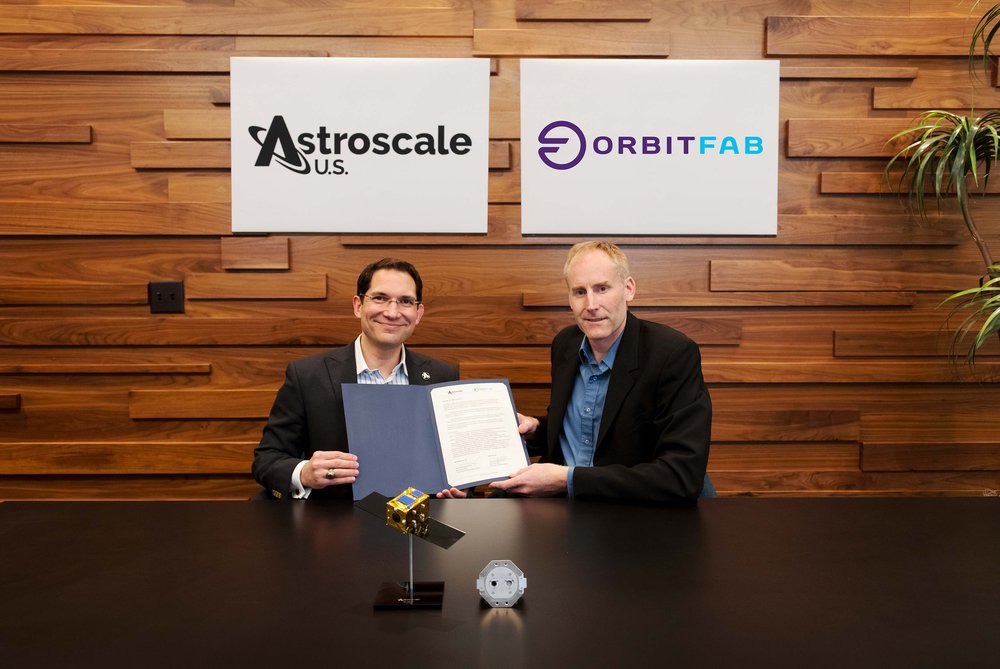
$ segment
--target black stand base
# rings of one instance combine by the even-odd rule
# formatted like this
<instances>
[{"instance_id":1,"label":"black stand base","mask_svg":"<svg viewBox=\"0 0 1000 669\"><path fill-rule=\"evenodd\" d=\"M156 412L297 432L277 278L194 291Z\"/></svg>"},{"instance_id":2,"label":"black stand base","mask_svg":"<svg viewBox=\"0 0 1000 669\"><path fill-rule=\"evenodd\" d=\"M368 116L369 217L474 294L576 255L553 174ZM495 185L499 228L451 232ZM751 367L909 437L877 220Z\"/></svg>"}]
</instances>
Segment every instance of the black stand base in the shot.
<instances>
[{"instance_id":1,"label":"black stand base","mask_svg":"<svg viewBox=\"0 0 1000 669\"><path fill-rule=\"evenodd\" d=\"M444 581L415 582L414 592L411 594L407 589L407 583L384 582L380 588L373 606L375 610L430 609L440 609L443 603Z\"/></svg>"}]
</instances>

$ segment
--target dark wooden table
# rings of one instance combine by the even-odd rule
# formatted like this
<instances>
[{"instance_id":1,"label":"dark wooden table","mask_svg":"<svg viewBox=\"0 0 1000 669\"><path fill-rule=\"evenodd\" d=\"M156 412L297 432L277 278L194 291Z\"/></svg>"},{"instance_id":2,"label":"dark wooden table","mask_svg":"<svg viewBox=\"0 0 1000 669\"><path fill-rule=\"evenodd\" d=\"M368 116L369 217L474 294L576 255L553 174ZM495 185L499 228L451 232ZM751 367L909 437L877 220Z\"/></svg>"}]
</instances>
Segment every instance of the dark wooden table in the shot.
<instances>
[{"instance_id":1,"label":"dark wooden table","mask_svg":"<svg viewBox=\"0 0 1000 669\"><path fill-rule=\"evenodd\" d=\"M297 503L0 503L0 667L199 667L203 666L542 667L587 666L1000 667L1000 499L722 499L703 500L697 509L659 509L554 500L461 500L434 502L435 516L468 532L450 551L416 543L416 578L446 580L444 607L437 611L372 612L372 602L381 581L406 578L406 538L352 507ZM489 559L512 559L527 573L528 587L521 605L509 611L482 608L474 579Z\"/></svg>"}]
</instances>

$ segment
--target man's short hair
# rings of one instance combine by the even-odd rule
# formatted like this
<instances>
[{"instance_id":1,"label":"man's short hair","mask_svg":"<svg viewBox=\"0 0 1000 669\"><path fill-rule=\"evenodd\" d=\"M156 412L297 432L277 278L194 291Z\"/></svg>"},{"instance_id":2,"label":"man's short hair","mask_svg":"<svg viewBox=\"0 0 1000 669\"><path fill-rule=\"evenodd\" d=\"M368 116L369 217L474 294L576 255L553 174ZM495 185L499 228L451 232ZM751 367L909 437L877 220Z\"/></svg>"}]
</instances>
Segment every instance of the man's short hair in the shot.
<instances>
[{"instance_id":1,"label":"man's short hair","mask_svg":"<svg viewBox=\"0 0 1000 669\"><path fill-rule=\"evenodd\" d=\"M393 258L384 258L366 266L358 276L357 285L357 295L361 296L366 294L371 285L374 274L380 270L393 270L409 274L415 283L417 302L422 302L422 281L418 272L412 264L404 260Z\"/></svg>"},{"instance_id":2,"label":"man's short hair","mask_svg":"<svg viewBox=\"0 0 1000 669\"><path fill-rule=\"evenodd\" d=\"M563 270L564 279L568 280L568 274L570 265L577 256L589 251L600 251L606 254L613 262L619 275L623 282L631 275L630 267L628 259L623 251L616 245L612 243L603 241L588 241L576 244L569 251Z\"/></svg>"}]
</instances>

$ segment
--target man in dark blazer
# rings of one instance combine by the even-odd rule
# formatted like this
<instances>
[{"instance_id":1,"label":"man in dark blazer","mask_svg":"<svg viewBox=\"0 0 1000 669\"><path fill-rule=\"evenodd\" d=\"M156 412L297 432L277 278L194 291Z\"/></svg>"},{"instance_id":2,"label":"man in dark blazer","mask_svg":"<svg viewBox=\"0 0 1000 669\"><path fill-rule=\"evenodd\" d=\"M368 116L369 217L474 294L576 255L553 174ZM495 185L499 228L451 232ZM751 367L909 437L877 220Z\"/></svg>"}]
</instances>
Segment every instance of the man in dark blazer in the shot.
<instances>
[{"instance_id":1,"label":"man in dark blazer","mask_svg":"<svg viewBox=\"0 0 1000 669\"><path fill-rule=\"evenodd\" d=\"M255 451L252 469L254 477L275 498L352 499L351 489L361 466L356 455L349 453L342 390L343 383L429 384L456 380L459 375L455 366L406 349L404 343L423 316L422 282L415 268L406 261L387 258L367 266L359 275L356 294L353 298L354 313L361 321L361 334L352 344L294 361L288 365L283 386L278 391L260 442Z\"/></svg>"},{"instance_id":2,"label":"man in dark blazer","mask_svg":"<svg viewBox=\"0 0 1000 669\"><path fill-rule=\"evenodd\" d=\"M554 339L551 350L552 392L547 417L536 418L519 415L519 428L535 451L543 455L541 462L515 472L509 479L491 484L496 489L528 496L568 494L574 497L664 503L691 503L701 494L709 452L712 402L702 376L699 348L691 339L671 328L635 318L626 307L635 295L635 283L624 254L617 246L603 242L585 242L572 248L563 271L577 325L562 330Z\"/></svg>"}]
</instances>

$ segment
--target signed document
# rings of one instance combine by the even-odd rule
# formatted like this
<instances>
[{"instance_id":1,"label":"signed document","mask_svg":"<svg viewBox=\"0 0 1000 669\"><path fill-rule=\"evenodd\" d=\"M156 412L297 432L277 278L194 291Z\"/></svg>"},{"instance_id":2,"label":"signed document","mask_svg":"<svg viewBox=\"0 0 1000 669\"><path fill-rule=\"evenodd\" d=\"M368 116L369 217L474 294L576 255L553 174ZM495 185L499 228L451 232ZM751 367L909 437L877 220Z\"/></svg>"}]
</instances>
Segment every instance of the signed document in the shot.
<instances>
[{"instance_id":1,"label":"signed document","mask_svg":"<svg viewBox=\"0 0 1000 669\"><path fill-rule=\"evenodd\" d=\"M417 386L343 384L343 391L349 450L359 457L359 475L353 486L354 500L362 499L373 491L391 497L410 485L432 495L448 487L464 488L503 479L530 462L517 428L517 418L509 385L506 380L476 380Z\"/></svg>"}]
</instances>

